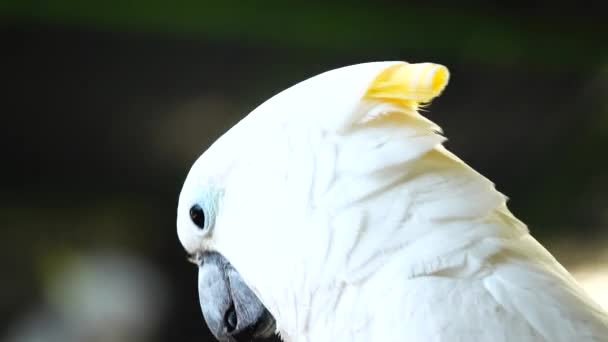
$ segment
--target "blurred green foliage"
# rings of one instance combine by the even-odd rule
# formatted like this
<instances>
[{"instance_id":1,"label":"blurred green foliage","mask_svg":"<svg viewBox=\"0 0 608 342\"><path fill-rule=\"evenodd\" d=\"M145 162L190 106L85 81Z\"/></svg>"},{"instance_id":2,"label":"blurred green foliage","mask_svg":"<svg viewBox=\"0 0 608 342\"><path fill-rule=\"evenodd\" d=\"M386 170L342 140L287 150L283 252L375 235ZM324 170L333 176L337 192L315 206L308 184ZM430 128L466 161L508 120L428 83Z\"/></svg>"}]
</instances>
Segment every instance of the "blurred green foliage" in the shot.
<instances>
[{"instance_id":1,"label":"blurred green foliage","mask_svg":"<svg viewBox=\"0 0 608 342\"><path fill-rule=\"evenodd\" d=\"M570 16L566 13L550 16L533 14L525 16L506 12L487 5L472 8L465 2L418 2L414 3L359 1L306 2L272 1L179 1L175 2L134 0L86 1L63 0L47 1L22 0L1 2L0 13L7 17L44 21L48 23L74 24L92 27L209 38L214 40L240 42L247 44L273 44L278 46L330 50L364 50L393 51L397 49L414 52L440 53L450 55L465 62L514 65L523 61L545 67L585 68L608 59L608 47L605 43L605 29L600 29L601 21L590 16ZM559 2L553 2L548 8L559 7Z\"/></svg>"}]
</instances>

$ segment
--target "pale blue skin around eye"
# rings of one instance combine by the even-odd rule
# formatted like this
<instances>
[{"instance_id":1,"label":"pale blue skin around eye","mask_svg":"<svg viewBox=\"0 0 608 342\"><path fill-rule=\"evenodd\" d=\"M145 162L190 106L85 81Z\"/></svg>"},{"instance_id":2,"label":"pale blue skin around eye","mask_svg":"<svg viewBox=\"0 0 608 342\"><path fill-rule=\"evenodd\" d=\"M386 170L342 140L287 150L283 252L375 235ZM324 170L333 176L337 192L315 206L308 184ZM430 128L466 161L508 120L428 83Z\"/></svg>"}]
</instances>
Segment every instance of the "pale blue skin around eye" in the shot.
<instances>
[{"instance_id":1,"label":"pale blue skin around eye","mask_svg":"<svg viewBox=\"0 0 608 342\"><path fill-rule=\"evenodd\" d=\"M196 197L193 202L192 205L198 204L203 210L205 215L205 221L204 228L200 229L203 233L207 234L213 229L218 212L219 206L220 201L223 196L224 192L222 189L212 188L201 188L199 192L199 196Z\"/></svg>"}]
</instances>

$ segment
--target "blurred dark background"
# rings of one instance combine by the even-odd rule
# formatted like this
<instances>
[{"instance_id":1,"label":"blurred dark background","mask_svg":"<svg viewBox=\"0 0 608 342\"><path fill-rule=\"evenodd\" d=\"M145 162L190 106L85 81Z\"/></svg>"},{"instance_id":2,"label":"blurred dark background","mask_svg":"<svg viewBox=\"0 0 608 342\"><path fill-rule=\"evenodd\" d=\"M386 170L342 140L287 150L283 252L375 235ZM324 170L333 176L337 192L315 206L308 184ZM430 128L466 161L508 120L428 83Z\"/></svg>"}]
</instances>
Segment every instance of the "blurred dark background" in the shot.
<instances>
[{"instance_id":1,"label":"blurred dark background","mask_svg":"<svg viewBox=\"0 0 608 342\"><path fill-rule=\"evenodd\" d=\"M444 128L449 148L490 179L511 198L510 207L603 304L608 305L608 43L608 26L601 5L530 1L420 1L248 2L192 1L170 2L133 0L96 2L26 0L0 2L1 135L0 220L5 235L0 253L0 328L0 340L18 341L210 341L198 304L195 267L187 262L175 233L176 200L190 166L209 144L261 102L289 86L325 70L360 62L386 60L441 63L449 67L453 75L445 93L433 103L427 116Z\"/></svg>"}]
</instances>

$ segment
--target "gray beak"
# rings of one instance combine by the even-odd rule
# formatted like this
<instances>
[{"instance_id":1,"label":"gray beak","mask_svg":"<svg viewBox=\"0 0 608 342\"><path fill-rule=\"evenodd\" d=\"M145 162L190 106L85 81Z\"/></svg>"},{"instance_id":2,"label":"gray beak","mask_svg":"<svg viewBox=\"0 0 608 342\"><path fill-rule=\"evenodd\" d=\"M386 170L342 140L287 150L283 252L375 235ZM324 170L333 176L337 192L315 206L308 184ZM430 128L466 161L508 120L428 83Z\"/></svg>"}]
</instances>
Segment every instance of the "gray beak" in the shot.
<instances>
[{"instance_id":1,"label":"gray beak","mask_svg":"<svg viewBox=\"0 0 608 342\"><path fill-rule=\"evenodd\" d=\"M203 255L199 266L198 287L200 304L204 318L211 332L219 341L236 342L243 340L248 341L258 338L263 339L274 335L275 323L274 319L254 293L246 286L242 278L224 257L218 253L212 252Z\"/></svg>"}]
</instances>

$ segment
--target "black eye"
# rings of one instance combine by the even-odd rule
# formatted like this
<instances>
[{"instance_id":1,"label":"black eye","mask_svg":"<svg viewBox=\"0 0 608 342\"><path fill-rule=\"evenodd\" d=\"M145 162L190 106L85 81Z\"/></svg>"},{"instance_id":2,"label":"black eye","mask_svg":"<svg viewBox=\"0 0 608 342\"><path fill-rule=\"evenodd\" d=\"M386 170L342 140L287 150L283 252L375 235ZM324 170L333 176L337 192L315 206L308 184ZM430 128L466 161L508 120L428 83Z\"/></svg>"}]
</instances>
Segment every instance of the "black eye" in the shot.
<instances>
[{"instance_id":1,"label":"black eye","mask_svg":"<svg viewBox=\"0 0 608 342\"><path fill-rule=\"evenodd\" d=\"M205 215L203 210L199 205L195 205L190 208L190 212L189 212L192 222L200 228L203 229L205 228Z\"/></svg>"}]
</instances>

